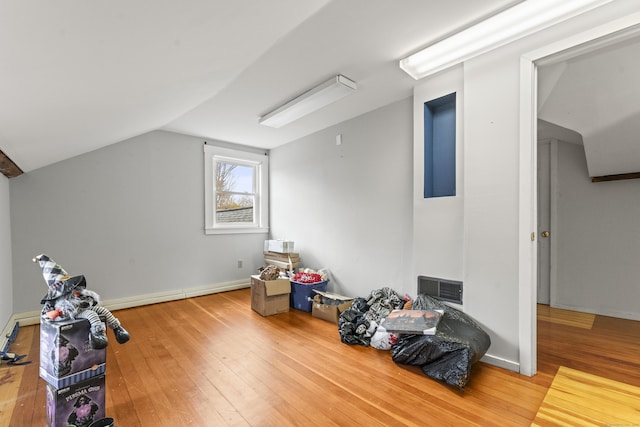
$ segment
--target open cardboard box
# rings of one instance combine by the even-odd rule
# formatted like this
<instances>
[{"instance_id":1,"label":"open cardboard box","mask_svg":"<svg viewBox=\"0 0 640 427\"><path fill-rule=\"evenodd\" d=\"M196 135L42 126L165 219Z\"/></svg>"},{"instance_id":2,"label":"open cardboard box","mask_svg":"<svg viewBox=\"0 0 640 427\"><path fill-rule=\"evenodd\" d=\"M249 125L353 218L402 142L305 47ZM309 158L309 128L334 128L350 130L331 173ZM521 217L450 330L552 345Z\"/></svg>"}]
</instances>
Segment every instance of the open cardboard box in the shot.
<instances>
[{"instance_id":1,"label":"open cardboard box","mask_svg":"<svg viewBox=\"0 0 640 427\"><path fill-rule=\"evenodd\" d=\"M315 297L312 306L312 316L318 318L332 322L337 324L341 313L352 306L353 298L329 292L314 290L314 291L320 298ZM316 302L318 298L322 302Z\"/></svg>"},{"instance_id":2,"label":"open cardboard box","mask_svg":"<svg viewBox=\"0 0 640 427\"><path fill-rule=\"evenodd\" d=\"M281 313L289 311L289 303L291 288L289 279L279 279L267 281L261 280L259 276L255 275L251 277L251 308L263 316L267 316Z\"/></svg>"}]
</instances>

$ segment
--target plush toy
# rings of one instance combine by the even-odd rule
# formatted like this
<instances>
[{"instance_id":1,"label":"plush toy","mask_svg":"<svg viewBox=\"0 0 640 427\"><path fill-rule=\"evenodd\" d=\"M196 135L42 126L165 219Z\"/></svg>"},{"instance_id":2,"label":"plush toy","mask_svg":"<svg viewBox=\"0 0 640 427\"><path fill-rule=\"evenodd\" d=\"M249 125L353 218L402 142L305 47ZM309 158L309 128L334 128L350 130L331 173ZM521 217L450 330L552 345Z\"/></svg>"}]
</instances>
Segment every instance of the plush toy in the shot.
<instances>
[{"instance_id":1,"label":"plush toy","mask_svg":"<svg viewBox=\"0 0 640 427\"><path fill-rule=\"evenodd\" d=\"M260 279L265 281L269 281L278 279L282 270L278 267L274 265L266 265L268 266L264 266L259 269L260 275Z\"/></svg>"},{"instance_id":2,"label":"plush toy","mask_svg":"<svg viewBox=\"0 0 640 427\"><path fill-rule=\"evenodd\" d=\"M408 310L412 309L413 304L413 300L411 298L408 294L405 294L404 299L403 297L404 304L402 308L404 310Z\"/></svg>"},{"instance_id":3,"label":"plush toy","mask_svg":"<svg viewBox=\"0 0 640 427\"><path fill-rule=\"evenodd\" d=\"M375 332L371 338L370 345L375 348L381 350L390 350L393 344L395 344L398 340L396 335L387 331L383 326L378 326Z\"/></svg>"},{"instance_id":4,"label":"plush toy","mask_svg":"<svg viewBox=\"0 0 640 427\"><path fill-rule=\"evenodd\" d=\"M106 308L100 305L100 297L96 292L86 289L86 281L83 275L70 277L65 270L46 255L42 254L32 260L38 262L42 270L44 279L49 288L47 295L40 301L44 305L40 316L47 321L58 321L74 319L86 319L90 322L89 343L93 349L104 349L108 344L105 323L100 319L100 315L106 319L106 323L113 331L117 341L122 344L130 340L130 335L121 325L118 319Z\"/></svg>"}]
</instances>

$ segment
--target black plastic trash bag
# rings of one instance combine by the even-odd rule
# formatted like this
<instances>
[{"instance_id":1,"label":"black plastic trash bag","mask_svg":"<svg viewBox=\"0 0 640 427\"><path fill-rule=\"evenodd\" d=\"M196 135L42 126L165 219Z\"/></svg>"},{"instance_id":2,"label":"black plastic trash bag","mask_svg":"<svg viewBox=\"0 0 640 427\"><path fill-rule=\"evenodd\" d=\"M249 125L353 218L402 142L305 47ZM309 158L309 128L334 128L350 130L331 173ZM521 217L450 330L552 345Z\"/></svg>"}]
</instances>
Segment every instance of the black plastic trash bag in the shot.
<instances>
[{"instance_id":1,"label":"black plastic trash bag","mask_svg":"<svg viewBox=\"0 0 640 427\"><path fill-rule=\"evenodd\" d=\"M443 309L444 314L439 324L435 335L402 335L391 349L392 358L395 363L416 366L420 366L424 374L434 379L452 386L463 391L469 379L472 365L482 358L490 346L491 342L488 334L481 328L479 324L468 315L433 298L425 295L419 295L411 308L420 310L429 309Z\"/></svg>"},{"instance_id":2,"label":"black plastic trash bag","mask_svg":"<svg viewBox=\"0 0 640 427\"><path fill-rule=\"evenodd\" d=\"M382 318L386 317L392 310L402 308L404 302L402 297L394 290L388 287L385 287L371 291L367 298L358 297L353 302L352 306L341 313L338 324L341 341L346 344L356 344L366 346L370 345L371 339L377 328Z\"/></svg>"},{"instance_id":3,"label":"black plastic trash bag","mask_svg":"<svg viewBox=\"0 0 640 427\"><path fill-rule=\"evenodd\" d=\"M365 315L368 311L369 307L364 298L358 297L353 302L351 307L341 313L338 324L341 340L344 344L369 346L370 339L365 332L369 327L369 322L365 319Z\"/></svg>"}]
</instances>

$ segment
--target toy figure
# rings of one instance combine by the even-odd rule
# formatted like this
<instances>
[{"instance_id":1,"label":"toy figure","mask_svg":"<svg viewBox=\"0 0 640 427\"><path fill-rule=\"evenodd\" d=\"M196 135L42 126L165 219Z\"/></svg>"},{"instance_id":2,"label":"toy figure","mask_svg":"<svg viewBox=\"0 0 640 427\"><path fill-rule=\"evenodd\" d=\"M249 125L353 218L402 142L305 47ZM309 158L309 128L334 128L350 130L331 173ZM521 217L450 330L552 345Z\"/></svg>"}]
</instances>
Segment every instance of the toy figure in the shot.
<instances>
[{"instance_id":1,"label":"toy figure","mask_svg":"<svg viewBox=\"0 0 640 427\"><path fill-rule=\"evenodd\" d=\"M49 287L48 294L40 301L44 305L40 316L47 321L57 321L73 319L87 319L90 324L89 343L93 349L102 349L108 345L105 323L99 317L104 316L107 324L113 331L117 341L122 344L130 340L130 335L121 325L118 319L106 308L99 305L100 299L98 294L86 288L86 281L83 275L70 277L65 270L46 255L42 254L32 260L38 262L43 272L43 276Z\"/></svg>"},{"instance_id":2,"label":"toy figure","mask_svg":"<svg viewBox=\"0 0 640 427\"><path fill-rule=\"evenodd\" d=\"M74 408L68 418L68 423L77 427L90 427L94 420L94 417L99 408L97 404L91 400L90 396L84 395L80 395L74 404Z\"/></svg>"},{"instance_id":3,"label":"toy figure","mask_svg":"<svg viewBox=\"0 0 640 427\"><path fill-rule=\"evenodd\" d=\"M52 362L53 371L54 375L62 377L68 375L71 371L73 362L79 354L78 350L67 338L60 334L57 338L50 354L50 358Z\"/></svg>"}]
</instances>

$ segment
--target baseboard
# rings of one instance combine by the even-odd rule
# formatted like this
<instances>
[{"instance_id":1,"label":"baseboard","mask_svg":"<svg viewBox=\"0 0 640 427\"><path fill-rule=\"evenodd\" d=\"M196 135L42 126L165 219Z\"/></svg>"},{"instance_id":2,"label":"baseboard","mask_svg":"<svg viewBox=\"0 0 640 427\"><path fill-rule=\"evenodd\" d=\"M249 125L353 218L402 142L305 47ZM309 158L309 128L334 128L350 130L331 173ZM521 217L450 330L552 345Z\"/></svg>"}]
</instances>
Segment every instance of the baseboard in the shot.
<instances>
[{"instance_id":1,"label":"baseboard","mask_svg":"<svg viewBox=\"0 0 640 427\"><path fill-rule=\"evenodd\" d=\"M129 308L146 305L177 300L217 293L240 289L250 287L250 282L246 279L199 287L156 293L103 301L101 305L113 311L115 310Z\"/></svg>"},{"instance_id":2,"label":"baseboard","mask_svg":"<svg viewBox=\"0 0 640 427\"><path fill-rule=\"evenodd\" d=\"M249 288L251 283L250 280L244 279L240 279L242 280L233 281L215 285L215 287L210 286L191 288L185 290L185 298L188 298L223 292L247 288Z\"/></svg>"},{"instance_id":3,"label":"baseboard","mask_svg":"<svg viewBox=\"0 0 640 427\"><path fill-rule=\"evenodd\" d=\"M481 359L482 362L505 369L515 372L520 372L520 363L512 361L499 357L488 354L485 354Z\"/></svg>"},{"instance_id":4,"label":"baseboard","mask_svg":"<svg viewBox=\"0 0 640 427\"><path fill-rule=\"evenodd\" d=\"M250 281L246 279L215 284L206 286L155 293L102 301L101 305L112 311L129 308L183 299L245 288L250 287ZM33 311L16 314L13 314L7 325L4 328L0 343L2 349L6 343L6 335L10 333L17 321L22 326L37 324L40 322L41 311Z\"/></svg>"}]
</instances>

